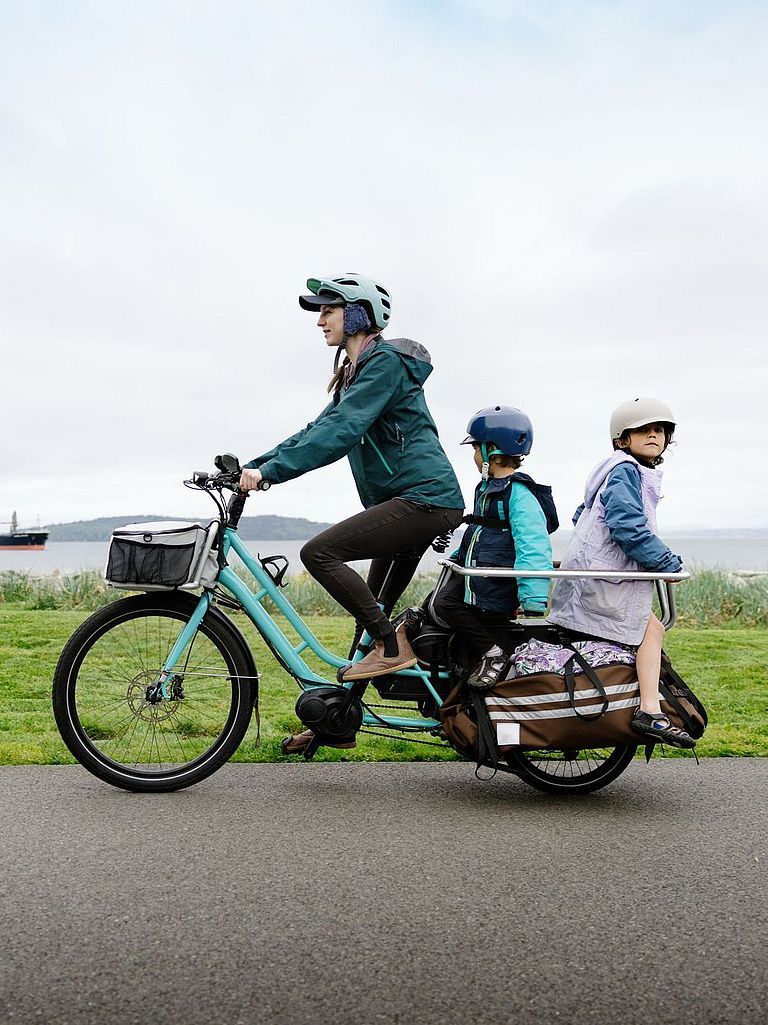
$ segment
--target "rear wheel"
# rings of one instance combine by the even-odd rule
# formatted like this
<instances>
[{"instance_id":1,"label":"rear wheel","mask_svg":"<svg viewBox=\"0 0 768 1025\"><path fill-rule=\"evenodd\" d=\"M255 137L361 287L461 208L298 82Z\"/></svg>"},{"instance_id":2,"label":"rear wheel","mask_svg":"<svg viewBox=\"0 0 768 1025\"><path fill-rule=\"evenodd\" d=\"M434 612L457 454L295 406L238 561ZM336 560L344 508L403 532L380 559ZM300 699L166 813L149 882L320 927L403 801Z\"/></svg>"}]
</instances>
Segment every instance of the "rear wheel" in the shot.
<instances>
[{"instance_id":1,"label":"rear wheel","mask_svg":"<svg viewBox=\"0 0 768 1025\"><path fill-rule=\"evenodd\" d=\"M129 597L98 610L68 640L55 671L53 690L54 715L63 740L76 759L99 778L121 788L137 791L171 791L197 783L211 774L231 757L247 732L256 693L252 659L240 635L219 610L209 609L195 636L180 657L162 700L153 700L152 689L178 635L197 605L197 598L178 593Z\"/></svg>"},{"instance_id":2,"label":"rear wheel","mask_svg":"<svg viewBox=\"0 0 768 1025\"><path fill-rule=\"evenodd\" d=\"M637 749L636 744L613 747L602 747L579 750L521 750L509 752L506 756L509 766L525 782L541 791L563 793L588 793L602 788L617 778L630 764Z\"/></svg>"}]
</instances>

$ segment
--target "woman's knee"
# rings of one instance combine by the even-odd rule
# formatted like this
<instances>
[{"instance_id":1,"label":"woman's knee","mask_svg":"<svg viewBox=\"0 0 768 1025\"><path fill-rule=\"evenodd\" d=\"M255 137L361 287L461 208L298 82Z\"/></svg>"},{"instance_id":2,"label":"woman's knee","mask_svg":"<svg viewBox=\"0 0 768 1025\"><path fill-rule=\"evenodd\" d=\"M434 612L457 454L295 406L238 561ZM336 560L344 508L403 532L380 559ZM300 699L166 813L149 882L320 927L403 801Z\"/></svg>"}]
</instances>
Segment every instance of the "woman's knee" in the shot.
<instances>
[{"instance_id":1,"label":"woman's knee","mask_svg":"<svg viewBox=\"0 0 768 1025\"><path fill-rule=\"evenodd\" d=\"M311 573L314 569L322 564L324 551L322 545L318 544L315 537L306 542L301 548L299 553L301 561L307 570Z\"/></svg>"}]
</instances>

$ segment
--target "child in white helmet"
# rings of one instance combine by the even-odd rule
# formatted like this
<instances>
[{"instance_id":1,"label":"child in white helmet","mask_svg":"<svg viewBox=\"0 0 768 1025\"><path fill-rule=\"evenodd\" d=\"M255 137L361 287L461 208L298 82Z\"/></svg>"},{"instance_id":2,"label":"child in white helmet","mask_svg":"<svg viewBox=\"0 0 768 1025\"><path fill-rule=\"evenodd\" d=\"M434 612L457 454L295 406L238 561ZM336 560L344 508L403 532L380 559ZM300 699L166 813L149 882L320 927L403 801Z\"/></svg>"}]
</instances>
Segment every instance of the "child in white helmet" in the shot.
<instances>
[{"instance_id":1,"label":"child in white helmet","mask_svg":"<svg viewBox=\"0 0 768 1025\"><path fill-rule=\"evenodd\" d=\"M637 398L622 404L611 413L610 430L614 453L591 472L585 488L585 500L574 516L575 531L561 569L679 572L683 561L656 536L656 507L660 498L663 454L672 439L677 422L667 404L653 398ZM664 628L652 611L653 582L560 578L552 591L550 621L571 631L636 647L636 663L641 703L632 720L632 728L640 735L679 747L690 748L696 744L692 736L672 724L660 707L659 680Z\"/></svg>"}]
</instances>

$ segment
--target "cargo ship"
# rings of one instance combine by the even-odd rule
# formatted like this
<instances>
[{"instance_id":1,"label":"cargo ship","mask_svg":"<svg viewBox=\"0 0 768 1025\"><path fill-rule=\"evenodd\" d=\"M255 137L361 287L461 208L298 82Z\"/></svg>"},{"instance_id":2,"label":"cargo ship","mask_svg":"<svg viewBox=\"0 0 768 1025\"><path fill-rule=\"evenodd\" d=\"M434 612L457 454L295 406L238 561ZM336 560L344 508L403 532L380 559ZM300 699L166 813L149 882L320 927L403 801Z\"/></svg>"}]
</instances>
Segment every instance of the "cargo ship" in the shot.
<instances>
[{"instance_id":1,"label":"cargo ship","mask_svg":"<svg viewBox=\"0 0 768 1025\"><path fill-rule=\"evenodd\" d=\"M49 534L47 531L39 528L19 529L15 510L10 523L10 533L0 533L0 550L43 550Z\"/></svg>"}]
</instances>

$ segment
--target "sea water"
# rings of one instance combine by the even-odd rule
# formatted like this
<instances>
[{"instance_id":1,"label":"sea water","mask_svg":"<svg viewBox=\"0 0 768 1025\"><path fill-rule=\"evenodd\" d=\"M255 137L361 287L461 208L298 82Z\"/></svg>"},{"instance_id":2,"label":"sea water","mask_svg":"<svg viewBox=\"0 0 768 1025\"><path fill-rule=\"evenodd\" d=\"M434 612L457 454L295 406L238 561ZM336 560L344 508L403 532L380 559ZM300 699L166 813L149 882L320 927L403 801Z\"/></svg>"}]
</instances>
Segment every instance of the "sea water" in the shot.
<instances>
[{"instance_id":1,"label":"sea water","mask_svg":"<svg viewBox=\"0 0 768 1025\"><path fill-rule=\"evenodd\" d=\"M710 536L681 535L666 537L668 545L683 558L686 569L692 570L708 568L726 570L751 570L768 572L768 537L752 537L720 535ZM43 551L0 551L0 571L15 570L37 576L55 574L69 574L88 569L104 570L109 542L48 542ZM254 540L245 542L250 551L263 557L277 554L284 555L290 560L289 573L297 573L303 570L299 555L303 541ZM553 537L554 558L559 559L565 554L571 531L558 531ZM438 560L446 556L428 549L420 565L420 572L437 569Z\"/></svg>"}]
</instances>

